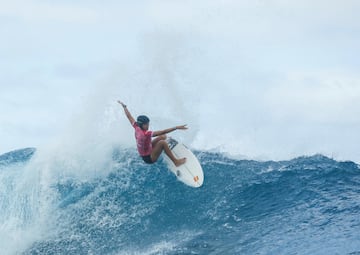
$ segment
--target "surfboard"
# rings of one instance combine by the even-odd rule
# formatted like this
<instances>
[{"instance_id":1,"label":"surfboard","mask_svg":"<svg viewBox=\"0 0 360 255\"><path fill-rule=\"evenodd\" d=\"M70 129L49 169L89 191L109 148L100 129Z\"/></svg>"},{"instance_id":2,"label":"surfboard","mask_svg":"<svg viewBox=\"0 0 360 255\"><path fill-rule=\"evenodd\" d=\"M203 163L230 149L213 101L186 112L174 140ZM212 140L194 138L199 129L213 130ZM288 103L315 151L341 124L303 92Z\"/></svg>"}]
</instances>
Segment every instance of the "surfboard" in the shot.
<instances>
[{"instance_id":1,"label":"surfboard","mask_svg":"<svg viewBox=\"0 0 360 255\"><path fill-rule=\"evenodd\" d=\"M202 168L199 161L193 153L183 144L179 142L172 138L168 138L167 141L171 150L176 158L181 158L186 157L186 162L178 167L177 168L170 158L164 153L164 159L170 171L175 174L178 180L189 186L197 188L202 186L204 180L204 176Z\"/></svg>"}]
</instances>

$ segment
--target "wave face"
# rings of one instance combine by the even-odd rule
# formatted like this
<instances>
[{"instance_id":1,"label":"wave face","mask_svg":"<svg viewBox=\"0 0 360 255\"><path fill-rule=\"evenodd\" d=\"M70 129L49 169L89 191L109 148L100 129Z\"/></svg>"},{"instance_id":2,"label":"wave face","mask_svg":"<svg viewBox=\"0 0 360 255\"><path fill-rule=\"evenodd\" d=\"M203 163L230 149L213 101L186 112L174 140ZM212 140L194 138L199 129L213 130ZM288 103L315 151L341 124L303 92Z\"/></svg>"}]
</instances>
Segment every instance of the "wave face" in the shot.
<instances>
[{"instance_id":1,"label":"wave face","mask_svg":"<svg viewBox=\"0 0 360 255\"><path fill-rule=\"evenodd\" d=\"M51 181L45 178L32 178L33 185L17 185L28 165L34 164L32 159L26 164L29 156L8 162L0 168L1 199L0 226L1 235L8 237L0 243L0 250L9 254L156 254L360 254L360 216L360 169L354 162L338 162L321 155L277 162L272 161L264 162L230 159L221 154L197 151L197 155L201 162L205 173L205 181L203 187L195 189L183 185L169 172L163 161L151 166L143 164L134 151L118 149L113 152L111 163L107 164L110 173L103 177L85 178L54 175ZM50 183L46 192L34 192L34 187L43 185L46 179ZM48 201L48 206L39 206L41 197ZM13 159L22 155L17 152L11 155ZM16 191L24 194L14 195Z\"/></svg>"}]
</instances>

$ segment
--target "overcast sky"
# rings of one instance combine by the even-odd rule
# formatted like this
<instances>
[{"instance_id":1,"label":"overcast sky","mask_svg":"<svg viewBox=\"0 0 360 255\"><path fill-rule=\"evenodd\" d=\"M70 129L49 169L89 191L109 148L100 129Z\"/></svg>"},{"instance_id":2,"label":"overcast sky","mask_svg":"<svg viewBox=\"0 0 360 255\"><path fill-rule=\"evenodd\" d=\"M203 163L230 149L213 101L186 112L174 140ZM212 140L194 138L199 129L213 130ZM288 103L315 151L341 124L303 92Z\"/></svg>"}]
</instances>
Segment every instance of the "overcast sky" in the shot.
<instances>
[{"instance_id":1,"label":"overcast sky","mask_svg":"<svg viewBox=\"0 0 360 255\"><path fill-rule=\"evenodd\" d=\"M121 126L125 120L114 102L118 97L126 102L135 114L146 113L151 115L155 128L166 128L170 125L188 123L193 129L181 137L195 148L220 150L231 154L266 159L286 159L297 156L320 153L340 159L347 159L360 162L360 119L360 17L360 1L346 1L285 1L281 0L255 1L83 1L15 1L0 1L0 145L0 153L23 147L42 147L75 130L71 137L82 135L84 140L93 137L98 129L108 134L107 139L131 144L132 130Z\"/></svg>"}]
</instances>

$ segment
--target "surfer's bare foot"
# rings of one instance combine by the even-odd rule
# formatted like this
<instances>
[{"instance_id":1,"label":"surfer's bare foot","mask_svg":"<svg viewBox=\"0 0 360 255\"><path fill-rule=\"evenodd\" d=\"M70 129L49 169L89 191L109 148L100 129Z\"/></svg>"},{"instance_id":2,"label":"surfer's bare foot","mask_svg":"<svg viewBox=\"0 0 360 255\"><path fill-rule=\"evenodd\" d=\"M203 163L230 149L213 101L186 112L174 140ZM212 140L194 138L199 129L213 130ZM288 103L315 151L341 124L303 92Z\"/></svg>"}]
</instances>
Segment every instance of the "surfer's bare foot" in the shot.
<instances>
[{"instance_id":1,"label":"surfer's bare foot","mask_svg":"<svg viewBox=\"0 0 360 255\"><path fill-rule=\"evenodd\" d=\"M184 158L176 160L175 165L177 167L185 163L186 162L186 158Z\"/></svg>"}]
</instances>

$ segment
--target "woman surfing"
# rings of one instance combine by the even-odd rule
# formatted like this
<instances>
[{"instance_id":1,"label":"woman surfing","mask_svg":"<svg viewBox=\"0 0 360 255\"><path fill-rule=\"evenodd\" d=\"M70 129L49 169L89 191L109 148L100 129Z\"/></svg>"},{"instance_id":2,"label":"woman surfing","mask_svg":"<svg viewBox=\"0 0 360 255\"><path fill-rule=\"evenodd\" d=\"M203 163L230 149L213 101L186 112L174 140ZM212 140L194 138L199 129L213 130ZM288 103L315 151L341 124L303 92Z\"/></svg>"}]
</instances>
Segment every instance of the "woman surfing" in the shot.
<instances>
[{"instance_id":1,"label":"woman surfing","mask_svg":"<svg viewBox=\"0 0 360 255\"><path fill-rule=\"evenodd\" d=\"M185 163L187 158L181 158L179 159L175 157L170 149L166 140L166 134L172 132L176 130L184 130L189 129L184 125L178 126L158 131L149 131L149 124L150 120L147 116L143 115L138 116L136 122L124 103L120 101L117 102L123 107L126 116L135 130L135 135L137 146L138 151L145 163L152 164L156 162L163 151L165 151L166 155L170 158L177 167ZM157 137L153 139L153 137Z\"/></svg>"}]
</instances>

